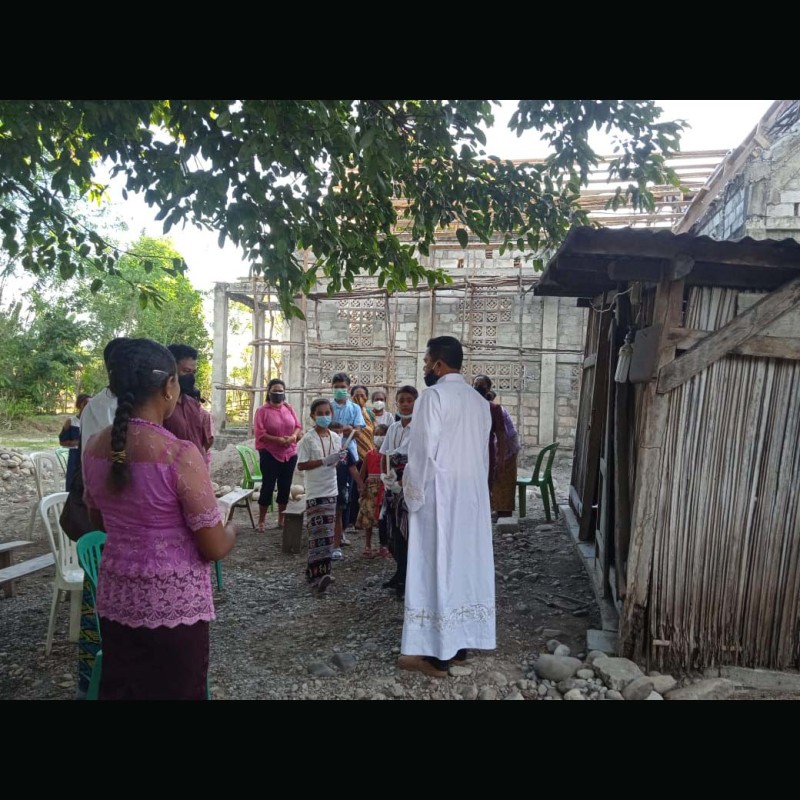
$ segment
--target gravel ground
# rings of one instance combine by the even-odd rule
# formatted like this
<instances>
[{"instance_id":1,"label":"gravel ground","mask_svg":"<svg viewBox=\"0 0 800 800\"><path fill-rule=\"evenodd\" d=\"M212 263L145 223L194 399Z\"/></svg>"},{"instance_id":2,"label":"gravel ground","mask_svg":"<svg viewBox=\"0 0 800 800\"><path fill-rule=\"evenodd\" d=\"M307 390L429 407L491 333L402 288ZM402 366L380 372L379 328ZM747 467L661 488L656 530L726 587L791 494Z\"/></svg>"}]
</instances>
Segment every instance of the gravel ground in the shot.
<instances>
[{"instance_id":1,"label":"gravel ground","mask_svg":"<svg viewBox=\"0 0 800 800\"><path fill-rule=\"evenodd\" d=\"M304 556L281 553L281 534L271 514L264 535L252 530L244 508L236 511L235 521L240 525L237 545L223 565L224 590L214 590L218 617L211 629L211 690L213 699L528 699L562 698L554 684L544 684L531 668L536 657L560 644L584 661L586 628L601 626L592 589L561 519L546 525L540 501L530 497L528 507L533 516L524 521L518 534L495 534L498 648L490 653L472 653L468 663L454 671L460 674L439 680L396 669L402 625L402 604L380 585L393 573L393 561L362 558L363 535L353 534L343 560L334 564L336 583L325 597L312 597L303 579ZM76 686L76 646L67 641L68 603L60 604L52 654L43 654L53 579L50 570L20 580L15 598L0 599L0 699L73 699ZM0 541L24 538L34 491L20 480L16 491L0 497L0 512L5 520ZM215 456L212 472L215 482L237 484L242 473L229 449ZM569 464L564 462L556 473L557 496L563 501L569 478ZM40 523L35 544L24 551L26 558L48 550ZM742 699L764 699L773 693L742 693ZM591 682L584 695L605 696L606 689L593 690ZM61 491L61 476L45 490Z\"/></svg>"}]
</instances>

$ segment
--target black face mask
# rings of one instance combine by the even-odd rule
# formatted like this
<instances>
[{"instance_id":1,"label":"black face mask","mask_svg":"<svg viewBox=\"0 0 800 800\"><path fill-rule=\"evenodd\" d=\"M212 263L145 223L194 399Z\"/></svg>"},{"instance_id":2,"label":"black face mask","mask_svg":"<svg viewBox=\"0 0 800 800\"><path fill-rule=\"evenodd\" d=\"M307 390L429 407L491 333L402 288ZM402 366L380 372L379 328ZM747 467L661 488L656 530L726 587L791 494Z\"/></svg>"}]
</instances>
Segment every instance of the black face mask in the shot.
<instances>
[{"instance_id":1,"label":"black face mask","mask_svg":"<svg viewBox=\"0 0 800 800\"><path fill-rule=\"evenodd\" d=\"M284 402L285 398L285 393L269 393L269 399L273 404L278 405Z\"/></svg>"},{"instance_id":2,"label":"black face mask","mask_svg":"<svg viewBox=\"0 0 800 800\"><path fill-rule=\"evenodd\" d=\"M424 382L426 386L430 387L436 384L439 380L439 376L432 371L424 375Z\"/></svg>"},{"instance_id":3,"label":"black face mask","mask_svg":"<svg viewBox=\"0 0 800 800\"><path fill-rule=\"evenodd\" d=\"M187 374L185 375L181 375L178 380L182 394L186 394L194 397L195 375L193 374Z\"/></svg>"}]
</instances>

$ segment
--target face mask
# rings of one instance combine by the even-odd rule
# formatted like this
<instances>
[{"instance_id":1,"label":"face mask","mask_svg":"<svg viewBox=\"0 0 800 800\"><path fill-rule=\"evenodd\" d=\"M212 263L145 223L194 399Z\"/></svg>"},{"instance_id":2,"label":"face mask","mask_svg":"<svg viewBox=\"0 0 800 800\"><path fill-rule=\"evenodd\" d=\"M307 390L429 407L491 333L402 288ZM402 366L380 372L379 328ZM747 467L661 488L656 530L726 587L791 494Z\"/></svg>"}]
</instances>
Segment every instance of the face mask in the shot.
<instances>
[{"instance_id":1,"label":"face mask","mask_svg":"<svg viewBox=\"0 0 800 800\"><path fill-rule=\"evenodd\" d=\"M315 420L316 425L322 428L328 428L331 423L332 418L329 416L317 416Z\"/></svg>"},{"instance_id":2,"label":"face mask","mask_svg":"<svg viewBox=\"0 0 800 800\"><path fill-rule=\"evenodd\" d=\"M424 382L426 386L430 387L436 384L439 378L433 371L432 371L424 375Z\"/></svg>"},{"instance_id":3,"label":"face mask","mask_svg":"<svg viewBox=\"0 0 800 800\"><path fill-rule=\"evenodd\" d=\"M334 398L337 400L343 400L348 397L348 393L347 389L343 388L336 388L333 390Z\"/></svg>"},{"instance_id":4,"label":"face mask","mask_svg":"<svg viewBox=\"0 0 800 800\"><path fill-rule=\"evenodd\" d=\"M376 411L381 412L384 410L385 406L385 402L383 401L378 400L373 402L373 409Z\"/></svg>"},{"instance_id":5,"label":"face mask","mask_svg":"<svg viewBox=\"0 0 800 800\"><path fill-rule=\"evenodd\" d=\"M182 394L192 395L193 393L195 382L195 374L187 374L179 376L179 383Z\"/></svg>"},{"instance_id":6,"label":"face mask","mask_svg":"<svg viewBox=\"0 0 800 800\"><path fill-rule=\"evenodd\" d=\"M385 436L374 436L374 441L376 448L380 448L383 443L385 439Z\"/></svg>"},{"instance_id":7,"label":"face mask","mask_svg":"<svg viewBox=\"0 0 800 800\"><path fill-rule=\"evenodd\" d=\"M283 402L285 398L285 393L271 393L269 396L271 402L275 404L279 404Z\"/></svg>"},{"instance_id":8,"label":"face mask","mask_svg":"<svg viewBox=\"0 0 800 800\"><path fill-rule=\"evenodd\" d=\"M413 412L408 414L403 414L398 412L398 416L402 419L411 419L413 415Z\"/></svg>"}]
</instances>

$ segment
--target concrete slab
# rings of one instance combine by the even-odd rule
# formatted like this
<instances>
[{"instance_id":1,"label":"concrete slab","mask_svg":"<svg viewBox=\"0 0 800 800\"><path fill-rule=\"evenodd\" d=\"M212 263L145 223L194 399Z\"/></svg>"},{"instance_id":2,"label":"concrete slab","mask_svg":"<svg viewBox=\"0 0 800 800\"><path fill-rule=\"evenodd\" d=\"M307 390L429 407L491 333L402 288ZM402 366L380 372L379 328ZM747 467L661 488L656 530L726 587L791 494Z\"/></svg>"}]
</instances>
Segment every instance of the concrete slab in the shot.
<instances>
[{"instance_id":1,"label":"concrete slab","mask_svg":"<svg viewBox=\"0 0 800 800\"><path fill-rule=\"evenodd\" d=\"M718 676L732 681L747 688L771 691L800 692L800 673L729 666L724 666L716 669L708 669L703 673L707 677Z\"/></svg>"},{"instance_id":2,"label":"concrete slab","mask_svg":"<svg viewBox=\"0 0 800 800\"><path fill-rule=\"evenodd\" d=\"M496 529L499 534L509 533L514 533L519 531L519 519L513 516L511 517L503 517L499 518L496 524Z\"/></svg>"},{"instance_id":3,"label":"concrete slab","mask_svg":"<svg viewBox=\"0 0 800 800\"><path fill-rule=\"evenodd\" d=\"M610 655L617 655L618 649L618 633L611 631L589 629L586 636L587 646L587 652L594 650L599 650Z\"/></svg>"},{"instance_id":4,"label":"concrete slab","mask_svg":"<svg viewBox=\"0 0 800 800\"><path fill-rule=\"evenodd\" d=\"M592 583L596 601L600 611L603 630L615 634L619 629L619 616L616 608L611 601L603 597L603 591L599 581L595 567L594 545L579 541L579 525L574 513L567 503L558 507L567 525L567 529Z\"/></svg>"}]
</instances>

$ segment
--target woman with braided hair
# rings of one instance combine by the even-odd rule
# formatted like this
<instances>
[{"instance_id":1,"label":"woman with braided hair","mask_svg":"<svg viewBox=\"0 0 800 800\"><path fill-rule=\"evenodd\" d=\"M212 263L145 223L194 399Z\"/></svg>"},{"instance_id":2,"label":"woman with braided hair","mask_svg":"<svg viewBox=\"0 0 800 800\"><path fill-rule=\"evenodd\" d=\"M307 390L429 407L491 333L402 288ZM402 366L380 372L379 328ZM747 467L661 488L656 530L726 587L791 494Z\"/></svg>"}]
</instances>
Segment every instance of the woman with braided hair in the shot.
<instances>
[{"instance_id":1,"label":"woman with braided hair","mask_svg":"<svg viewBox=\"0 0 800 800\"><path fill-rule=\"evenodd\" d=\"M175 407L180 392L174 356L163 346L149 339L126 339L113 350L108 365L110 389L119 400L113 424L97 433L87 444L83 458L86 503L96 528L108 532L99 571L96 604L101 622L103 665L99 699L205 699L209 655L209 621L215 618L209 562L223 558L234 546L235 528L223 525L209 475L200 452L193 443L178 439L162 425Z\"/></svg>"}]
</instances>

